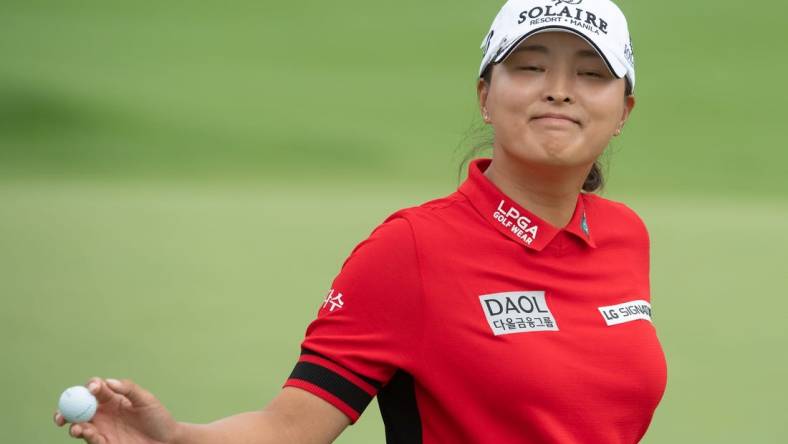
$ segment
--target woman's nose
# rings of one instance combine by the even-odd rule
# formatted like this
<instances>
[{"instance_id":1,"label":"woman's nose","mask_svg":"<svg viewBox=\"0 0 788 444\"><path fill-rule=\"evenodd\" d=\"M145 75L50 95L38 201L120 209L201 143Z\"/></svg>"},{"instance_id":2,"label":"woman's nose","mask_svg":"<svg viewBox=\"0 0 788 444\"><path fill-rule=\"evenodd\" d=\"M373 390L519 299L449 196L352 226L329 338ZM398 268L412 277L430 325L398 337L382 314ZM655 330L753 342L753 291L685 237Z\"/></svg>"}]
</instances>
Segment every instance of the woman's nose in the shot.
<instances>
[{"instance_id":1,"label":"woman's nose","mask_svg":"<svg viewBox=\"0 0 788 444\"><path fill-rule=\"evenodd\" d=\"M563 74L555 72L547 76L547 82L545 86L544 99L549 102L561 102L572 103L574 100L574 96L572 92L572 80Z\"/></svg>"},{"instance_id":2,"label":"woman's nose","mask_svg":"<svg viewBox=\"0 0 788 444\"><path fill-rule=\"evenodd\" d=\"M554 102L558 102L562 101L567 103L571 103L572 101L571 97L568 95L557 93L555 94L548 94L546 97L547 101Z\"/></svg>"}]
</instances>

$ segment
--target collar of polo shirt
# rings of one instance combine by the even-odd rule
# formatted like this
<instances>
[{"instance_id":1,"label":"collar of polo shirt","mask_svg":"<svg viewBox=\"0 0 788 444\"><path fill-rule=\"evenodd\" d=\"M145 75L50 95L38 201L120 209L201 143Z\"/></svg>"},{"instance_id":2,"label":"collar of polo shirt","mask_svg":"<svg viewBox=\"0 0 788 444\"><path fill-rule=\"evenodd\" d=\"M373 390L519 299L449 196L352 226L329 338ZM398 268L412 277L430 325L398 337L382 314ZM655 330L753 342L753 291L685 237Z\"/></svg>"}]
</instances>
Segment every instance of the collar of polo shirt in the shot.
<instances>
[{"instance_id":1,"label":"collar of polo shirt","mask_svg":"<svg viewBox=\"0 0 788 444\"><path fill-rule=\"evenodd\" d=\"M585 210L587 197L584 193L579 192L573 216L567 225L563 228L558 228L545 221L521 206L505 194L483 174L491 162L492 158L478 158L470 162L468 169L468 179L460 186L459 191L466 196L482 217L500 232L514 241L522 244L535 251L541 251L552 241L559 232L563 230L573 234L591 247L596 247L590 228L590 224Z\"/></svg>"}]
</instances>

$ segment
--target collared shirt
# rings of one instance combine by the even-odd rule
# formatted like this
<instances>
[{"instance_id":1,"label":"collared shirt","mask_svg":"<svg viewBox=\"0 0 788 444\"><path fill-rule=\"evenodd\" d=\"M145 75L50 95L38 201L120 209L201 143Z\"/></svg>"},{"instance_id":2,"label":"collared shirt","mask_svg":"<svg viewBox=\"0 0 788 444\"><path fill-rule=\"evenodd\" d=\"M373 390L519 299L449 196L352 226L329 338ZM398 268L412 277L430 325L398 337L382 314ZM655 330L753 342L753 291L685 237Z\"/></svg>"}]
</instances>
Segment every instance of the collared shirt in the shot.
<instances>
[{"instance_id":1,"label":"collared shirt","mask_svg":"<svg viewBox=\"0 0 788 444\"><path fill-rule=\"evenodd\" d=\"M352 250L323 300L316 319L308 326L300 358L285 385L304 389L331 403L355 422L373 397L377 395L389 443L636 443L644 435L666 386L666 363L652 320L649 281L649 238L645 225L630 207L592 194L579 193L573 215L566 227L555 227L511 200L483 174L492 160L484 157L470 162L468 178L453 194L392 213Z\"/></svg>"}]
</instances>

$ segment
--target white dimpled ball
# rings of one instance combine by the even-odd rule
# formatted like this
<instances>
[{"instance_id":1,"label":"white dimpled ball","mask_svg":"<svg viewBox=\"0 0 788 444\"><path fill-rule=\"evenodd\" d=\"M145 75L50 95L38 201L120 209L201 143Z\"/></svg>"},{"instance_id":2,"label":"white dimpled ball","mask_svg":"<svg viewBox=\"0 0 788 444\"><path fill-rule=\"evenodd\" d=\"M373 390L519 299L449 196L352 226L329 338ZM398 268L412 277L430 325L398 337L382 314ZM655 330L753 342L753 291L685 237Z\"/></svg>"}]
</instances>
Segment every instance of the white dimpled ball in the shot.
<instances>
[{"instance_id":1,"label":"white dimpled ball","mask_svg":"<svg viewBox=\"0 0 788 444\"><path fill-rule=\"evenodd\" d=\"M78 423L90 421L96 412L97 406L97 400L89 390L83 386L74 386L65 390L60 397L58 406L61 414L69 423Z\"/></svg>"}]
</instances>

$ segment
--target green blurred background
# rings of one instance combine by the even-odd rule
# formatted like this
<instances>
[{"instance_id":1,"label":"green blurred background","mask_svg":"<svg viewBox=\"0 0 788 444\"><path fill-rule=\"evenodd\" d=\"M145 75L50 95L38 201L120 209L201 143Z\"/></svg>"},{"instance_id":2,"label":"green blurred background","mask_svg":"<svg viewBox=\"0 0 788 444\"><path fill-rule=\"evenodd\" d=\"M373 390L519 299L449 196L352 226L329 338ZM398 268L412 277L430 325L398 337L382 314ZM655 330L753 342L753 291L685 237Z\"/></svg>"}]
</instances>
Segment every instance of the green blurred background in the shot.
<instances>
[{"instance_id":1,"label":"green blurred background","mask_svg":"<svg viewBox=\"0 0 788 444\"><path fill-rule=\"evenodd\" d=\"M475 76L481 56L479 45L502 1L294 2L102 2L3 1L0 7L0 344L2 443L68 442L67 431L50 423L60 391L94 376L131 378L156 393L180 421L205 422L263 406L280 388L296 360L302 335L348 252L392 211L453 192L461 159L483 135L475 102ZM626 202L644 217L652 237L652 295L656 324L670 365L667 390L644 443L777 443L786 441L788 374L785 290L788 286L788 150L784 141L788 36L783 25L788 9L781 1L621 1L632 31L638 71L637 105L623 136L609 148L606 197ZM384 442L382 426L375 404L336 442L344 444Z\"/></svg>"}]
</instances>

